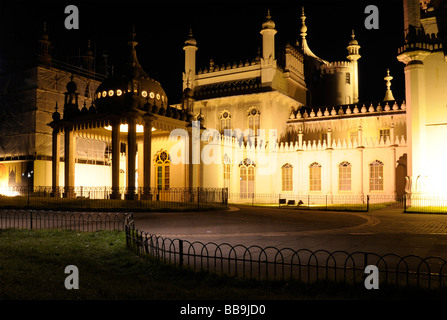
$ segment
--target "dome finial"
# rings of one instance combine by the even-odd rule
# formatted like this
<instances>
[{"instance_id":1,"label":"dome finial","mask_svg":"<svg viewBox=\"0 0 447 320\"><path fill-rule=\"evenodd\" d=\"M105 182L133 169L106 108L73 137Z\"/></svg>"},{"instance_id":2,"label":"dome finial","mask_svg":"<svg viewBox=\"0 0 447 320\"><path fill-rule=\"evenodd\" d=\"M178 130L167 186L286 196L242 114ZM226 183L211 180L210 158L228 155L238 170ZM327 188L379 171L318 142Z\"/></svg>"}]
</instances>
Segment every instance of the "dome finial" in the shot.
<instances>
[{"instance_id":1,"label":"dome finial","mask_svg":"<svg viewBox=\"0 0 447 320\"><path fill-rule=\"evenodd\" d=\"M306 37L307 33L307 27L305 23L306 17L304 11L304 7L303 5L302 10L301 18L300 18L302 22L302 26L300 30L301 32L301 34L300 34L303 39Z\"/></svg>"},{"instance_id":2,"label":"dome finial","mask_svg":"<svg viewBox=\"0 0 447 320\"><path fill-rule=\"evenodd\" d=\"M271 20L271 15L270 10L269 8L267 14L266 18L267 20L262 24L262 28L265 29L273 29L275 28L275 24L274 21Z\"/></svg>"},{"instance_id":3,"label":"dome finial","mask_svg":"<svg viewBox=\"0 0 447 320\"><path fill-rule=\"evenodd\" d=\"M193 35L192 28L193 27L190 27L188 35L186 40L185 41L185 46L195 46L197 45L197 41L195 39Z\"/></svg>"},{"instance_id":4,"label":"dome finial","mask_svg":"<svg viewBox=\"0 0 447 320\"><path fill-rule=\"evenodd\" d=\"M393 94L391 90L391 81L393 78L390 74L389 69L387 69L387 74L384 78L384 79L386 82L386 86L387 88L385 96L384 101L388 101L395 100Z\"/></svg>"},{"instance_id":5,"label":"dome finial","mask_svg":"<svg viewBox=\"0 0 447 320\"><path fill-rule=\"evenodd\" d=\"M352 28L351 39L349 42L350 47L352 45L358 45L358 41L355 38L354 28L353 30Z\"/></svg>"}]
</instances>

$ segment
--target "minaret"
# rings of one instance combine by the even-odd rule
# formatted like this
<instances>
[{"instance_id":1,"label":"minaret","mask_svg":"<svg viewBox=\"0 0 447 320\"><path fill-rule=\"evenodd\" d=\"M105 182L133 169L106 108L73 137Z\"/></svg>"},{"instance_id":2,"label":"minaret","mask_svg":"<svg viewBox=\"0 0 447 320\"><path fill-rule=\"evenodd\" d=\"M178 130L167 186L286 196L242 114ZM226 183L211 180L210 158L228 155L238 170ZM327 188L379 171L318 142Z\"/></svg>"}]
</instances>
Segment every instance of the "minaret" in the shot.
<instances>
[{"instance_id":1,"label":"minaret","mask_svg":"<svg viewBox=\"0 0 447 320\"><path fill-rule=\"evenodd\" d=\"M260 32L262 36L263 46L263 52L262 58L270 64L275 60L275 35L277 32L275 29L275 23L271 19L270 11L269 9L267 15L267 19L262 25L262 29Z\"/></svg>"},{"instance_id":2,"label":"minaret","mask_svg":"<svg viewBox=\"0 0 447 320\"><path fill-rule=\"evenodd\" d=\"M196 41L193 36L191 28L188 36L184 44L183 50L185 51L185 70L183 74L183 91L187 88L194 89L194 84L196 72L196 52L198 49L197 45L197 41Z\"/></svg>"},{"instance_id":3,"label":"minaret","mask_svg":"<svg viewBox=\"0 0 447 320\"><path fill-rule=\"evenodd\" d=\"M267 16L267 20L262 24L262 29L260 32L262 36L262 40L263 46L262 50L261 67L261 81L263 86L270 87L274 86L273 82L275 75L276 71L275 48L275 35L277 32L275 29L275 23L271 19L270 11L268 10Z\"/></svg>"},{"instance_id":4,"label":"minaret","mask_svg":"<svg viewBox=\"0 0 447 320\"><path fill-rule=\"evenodd\" d=\"M416 47L411 47L418 39L413 37L416 33L421 24L420 19L420 4L419 0L403 0L404 14L404 27L405 41L408 46L403 47L396 59L405 64L404 70L405 78L406 121L407 135L406 139L409 150L407 161L407 171L408 177L406 189L407 193L421 192L421 181L417 182L418 179L426 176L427 168L426 154L427 156L426 125L427 106L426 103L426 72L424 63L424 59L431 54L428 48Z\"/></svg>"},{"instance_id":5,"label":"minaret","mask_svg":"<svg viewBox=\"0 0 447 320\"><path fill-rule=\"evenodd\" d=\"M47 27L46 22L44 22L42 35L38 42L39 42L39 51L38 58L40 63L50 66L51 64L51 42L49 41L49 37L47 31Z\"/></svg>"},{"instance_id":6,"label":"minaret","mask_svg":"<svg viewBox=\"0 0 447 320\"><path fill-rule=\"evenodd\" d=\"M353 103L357 103L359 101L358 82L358 62L357 62L361 57L359 53L360 46L355 38L354 30L352 30L351 39L348 46L347 45L348 54L347 59L351 61L353 73L352 72Z\"/></svg>"},{"instance_id":7,"label":"minaret","mask_svg":"<svg viewBox=\"0 0 447 320\"><path fill-rule=\"evenodd\" d=\"M391 86L391 80L394 78L390 75L389 70L388 68L387 70L387 74L384 78L384 79L386 82L386 86L387 88L386 93L384 99L384 101L391 101L395 100L392 92L390 88Z\"/></svg>"},{"instance_id":8,"label":"minaret","mask_svg":"<svg viewBox=\"0 0 447 320\"><path fill-rule=\"evenodd\" d=\"M93 71L94 69L94 57L93 52L91 48L91 43L88 39L87 50L84 56L83 57L83 64L84 68L90 71Z\"/></svg>"}]
</instances>

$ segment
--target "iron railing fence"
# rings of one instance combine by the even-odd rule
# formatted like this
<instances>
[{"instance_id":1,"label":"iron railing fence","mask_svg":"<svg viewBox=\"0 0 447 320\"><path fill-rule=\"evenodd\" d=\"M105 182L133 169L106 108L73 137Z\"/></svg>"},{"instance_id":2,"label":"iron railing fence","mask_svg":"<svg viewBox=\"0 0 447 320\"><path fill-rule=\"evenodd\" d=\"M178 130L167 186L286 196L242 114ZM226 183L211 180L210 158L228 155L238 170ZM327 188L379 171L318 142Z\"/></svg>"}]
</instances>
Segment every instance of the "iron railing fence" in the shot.
<instances>
[{"instance_id":1,"label":"iron railing fence","mask_svg":"<svg viewBox=\"0 0 447 320\"><path fill-rule=\"evenodd\" d=\"M410 286L433 289L438 288L447 288L447 260L437 257L431 257L423 258L415 255L401 256L394 254L381 255L365 252L358 252L350 253L343 251L330 252L325 250L312 251L305 249L299 249L268 247L233 245L226 243L217 244L213 242L204 243L199 241L190 242L186 240L166 238L141 231L131 224L126 224L126 243L128 248L140 255L146 255L161 262L198 271L203 271L222 275L263 280L295 280L309 284L318 281L326 281L341 282L345 284L362 284L365 280L365 267L371 264L378 267L380 284L386 284L398 286Z\"/></svg>"},{"instance_id":2,"label":"iron railing fence","mask_svg":"<svg viewBox=\"0 0 447 320\"><path fill-rule=\"evenodd\" d=\"M263 206L282 206L295 207L300 209L317 210L346 211L363 211L365 212L380 209L385 207L403 209L403 197L391 195L334 195L312 194L293 194L279 193L275 194L255 193L229 193L228 200L230 203L250 205L254 206L258 205Z\"/></svg>"},{"instance_id":3,"label":"iron railing fence","mask_svg":"<svg viewBox=\"0 0 447 320\"><path fill-rule=\"evenodd\" d=\"M98 209L102 210L113 209L125 210L130 209L136 210L140 209L144 210L149 209L197 209L227 206L228 194L226 188L171 188L167 189L147 188L137 188L131 192L126 188L113 189L110 187L72 187L67 190L63 187L55 188L51 187L35 186L37 187L7 187L0 188L0 208L29 208L64 209L68 208L77 209Z\"/></svg>"},{"instance_id":4,"label":"iron railing fence","mask_svg":"<svg viewBox=\"0 0 447 320\"><path fill-rule=\"evenodd\" d=\"M447 213L447 196L432 196L413 194L408 194L403 197L404 212L409 213Z\"/></svg>"},{"instance_id":5,"label":"iron railing fence","mask_svg":"<svg viewBox=\"0 0 447 320\"><path fill-rule=\"evenodd\" d=\"M124 230L125 225L125 221L129 214L122 212L118 213L108 212L96 213L74 212L66 212L35 210L8 209L6 210L0 210L0 229L14 228L17 229L49 229L68 230L89 231L91 232L103 230L116 230L120 231Z\"/></svg>"}]
</instances>

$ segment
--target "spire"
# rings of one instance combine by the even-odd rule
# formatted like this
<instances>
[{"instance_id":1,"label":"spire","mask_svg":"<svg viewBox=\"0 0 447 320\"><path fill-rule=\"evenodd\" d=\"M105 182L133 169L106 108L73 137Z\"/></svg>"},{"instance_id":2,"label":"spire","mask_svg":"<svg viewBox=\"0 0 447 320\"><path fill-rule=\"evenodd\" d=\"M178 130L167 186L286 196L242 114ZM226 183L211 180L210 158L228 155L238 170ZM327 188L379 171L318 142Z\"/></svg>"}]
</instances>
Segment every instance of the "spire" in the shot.
<instances>
[{"instance_id":1,"label":"spire","mask_svg":"<svg viewBox=\"0 0 447 320\"><path fill-rule=\"evenodd\" d=\"M300 34L302 38L302 47L307 35L307 27L305 23L306 18L304 10L304 5L302 8L301 20L302 24L300 31L302 32Z\"/></svg>"},{"instance_id":2,"label":"spire","mask_svg":"<svg viewBox=\"0 0 447 320\"><path fill-rule=\"evenodd\" d=\"M394 78L390 75L389 70L388 68L387 70L387 74L384 78L384 79L386 82L386 86L387 88L386 93L384 99L384 101L390 101L395 100L392 92L390 88L391 86L391 80Z\"/></svg>"},{"instance_id":3,"label":"spire","mask_svg":"<svg viewBox=\"0 0 447 320\"><path fill-rule=\"evenodd\" d=\"M145 77L150 78L142 68L138 60L136 50L135 48L138 44L139 43L135 40L136 36L135 27L133 24L131 36L131 40L128 43L131 48L130 53L130 58L127 64L127 72L133 77Z\"/></svg>"},{"instance_id":4,"label":"spire","mask_svg":"<svg viewBox=\"0 0 447 320\"><path fill-rule=\"evenodd\" d=\"M46 22L44 22L41 36L38 42L39 42L39 50L38 59L40 63L47 65L51 65L51 43L49 40L49 38L47 30L47 26Z\"/></svg>"},{"instance_id":5,"label":"spire","mask_svg":"<svg viewBox=\"0 0 447 320\"><path fill-rule=\"evenodd\" d=\"M307 31L308 29L305 23L306 17L304 11L304 7L302 7L302 13L300 18L302 23L302 25L300 31L301 39L302 37L301 44L301 49L305 55L309 56L315 59L324 64L328 64L328 62L318 57L312 52L308 46L306 37L307 35Z\"/></svg>"},{"instance_id":6,"label":"spire","mask_svg":"<svg viewBox=\"0 0 447 320\"><path fill-rule=\"evenodd\" d=\"M94 57L93 52L91 48L91 44L90 40L88 40L86 53L85 54L83 57L83 63L84 67L88 70L93 71L94 61Z\"/></svg>"}]
</instances>

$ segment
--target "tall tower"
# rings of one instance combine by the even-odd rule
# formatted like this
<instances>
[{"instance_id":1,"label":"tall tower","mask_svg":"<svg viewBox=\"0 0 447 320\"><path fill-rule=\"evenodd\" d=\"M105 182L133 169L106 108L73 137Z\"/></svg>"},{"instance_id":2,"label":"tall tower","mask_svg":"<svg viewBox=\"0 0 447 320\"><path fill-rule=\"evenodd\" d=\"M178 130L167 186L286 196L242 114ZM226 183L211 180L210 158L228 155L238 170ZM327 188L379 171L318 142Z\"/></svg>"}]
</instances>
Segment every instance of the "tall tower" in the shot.
<instances>
[{"instance_id":1,"label":"tall tower","mask_svg":"<svg viewBox=\"0 0 447 320\"><path fill-rule=\"evenodd\" d=\"M196 41L193 36L191 28L183 48L185 52L185 70L183 74L183 92L187 88L194 89L194 84L196 72L196 52L198 49L197 45L197 41Z\"/></svg>"},{"instance_id":2,"label":"tall tower","mask_svg":"<svg viewBox=\"0 0 447 320\"><path fill-rule=\"evenodd\" d=\"M407 193L415 193L421 191L422 181L426 175L426 127L426 83L424 60L431 52L421 45L417 45L418 40L415 36L420 30L420 11L419 0L403 0L404 14L404 30L406 46L400 52L397 59L405 64L404 72L405 74L405 86L407 141L409 147L409 151L407 167L408 177L406 189ZM410 45L415 47L410 49Z\"/></svg>"},{"instance_id":3,"label":"tall tower","mask_svg":"<svg viewBox=\"0 0 447 320\"><path fill-rule=\"evenodd\" d=\"M275 29L275 24L271 19L270 10L268 10L267 19L262 25L262 29L260 32L262 36L263 44L263 52L262 58L267 61L274 61L275 59L275 35L277 32Z\"/></svg>"},{"instance_id":4,"label":"tall tower","mask_svg":"<svg viewBox=\"0 0 447 320\"><path fill-rule=\"evenodd\" d=\"M359 101L358 82L358 61L361 57L359 53L360 46L355 38L354 30L352 30L351 39L348 46L347 45L348 54L347 59L351 61L352 65L352 75L353 103L357 103Z\"/></svg>"},{"instance_id":5,"label":"tall tower","mask_svg":"<svg viewBox=\"0 0 447 320\"><path fill-rule=\"evenodd\" d=\"M38 58L39 63L50 66L51 64L52 57L51 56L51 43L48 36L46 22L44 22L42 35L38 42L39 43Z\"/></svg>"},{"instance_id":6,"label":"tall tower","mask_svg":"<svg viewBox=\"0 0 447 320\"><path fill-rule=\"evenodd\" d=\"M277 32L275 29L275 23L271 19L270 11L268 9L267 19L262 25L262 29L260 32L262 36L263 50L262 48L261 71L261 81L263 85L267 86L271 86L274 79L275 74L276 70L275 47L275 35Z\"/></svg>"}]
</instances>

